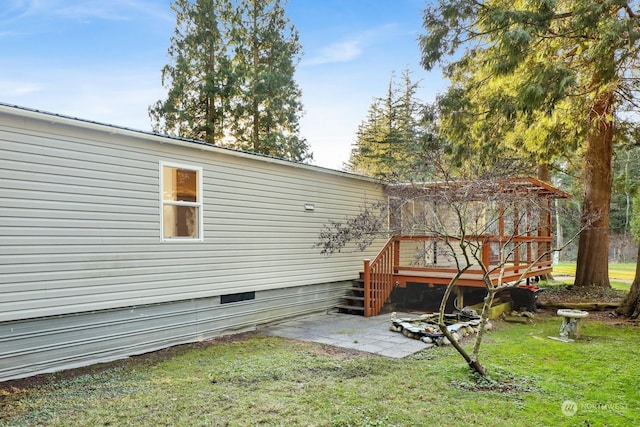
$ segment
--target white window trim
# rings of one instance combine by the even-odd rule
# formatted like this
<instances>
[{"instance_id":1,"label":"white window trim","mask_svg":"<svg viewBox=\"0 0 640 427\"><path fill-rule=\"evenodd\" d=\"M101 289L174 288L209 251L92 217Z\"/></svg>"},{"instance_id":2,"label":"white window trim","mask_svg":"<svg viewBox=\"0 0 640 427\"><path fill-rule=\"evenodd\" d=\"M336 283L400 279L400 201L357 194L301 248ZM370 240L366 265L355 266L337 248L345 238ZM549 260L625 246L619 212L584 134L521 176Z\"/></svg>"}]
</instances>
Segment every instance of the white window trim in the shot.
<instances>
[{"instance_id":1,"label":"white window trim","mask_svg":"<svg viewBox=\"0 0 640 427\"><path fill-rule=\"evenodd\" d=\"M160 233L160 240L164 243L196 243L204 241L204 232L203 228L204 224L203 217L204 206L203 199L203 167L171 162L159 161L159 189ZM198 202L168 201L164 201L164 167L168 167L192 170L197 172L197 180ZM198 207L198 237L194 238L188 237L183 237L165 238L164 233L164 205L187 206Z\"/></svg>"}]
</instances>

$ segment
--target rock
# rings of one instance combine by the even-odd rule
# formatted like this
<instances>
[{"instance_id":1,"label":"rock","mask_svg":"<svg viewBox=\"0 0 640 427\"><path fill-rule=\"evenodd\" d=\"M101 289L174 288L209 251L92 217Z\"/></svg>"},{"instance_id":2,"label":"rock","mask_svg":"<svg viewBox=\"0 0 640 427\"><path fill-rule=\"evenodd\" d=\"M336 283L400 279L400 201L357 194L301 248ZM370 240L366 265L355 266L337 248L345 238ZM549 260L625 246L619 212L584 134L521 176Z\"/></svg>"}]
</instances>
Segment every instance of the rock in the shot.
<instances>
[{"instance_id":1,"label":"rock","mask_svg":"<svg viewBox=\"0 0 640 427\"><path fill-rule=\"evenodd\" d=\"M466 316L478 316L477 312L476 310L471 308L471 307L466 306L461 310L461 314L465 315Z\"/></svg>"},{"instance_id":2,"label":"rock","mask_svg":"<svg viewBox=\"0 0 640 427\"><path fill-rule=\"evenodd\" d=\"M424 335L421 339L421 341L428 344L432 344L433 343L433 339L429 337L425 336Z\"/></svg>"},{"instance_id":3,"label":"rock","mask_svg":"<svg viewBox=\"0 0 640 427\"><path fill-rule=\"evenodd\" d=\"M454 341L459 342L461 338L459 334L456 332L454 332L451 334Z\"/></svg>"},{"instance_id":4,"label":"rock","mask_svg":"<svg viewBox=\"0 0 640 427\"><path fill-rule=\"evenodd\" d=\"M488 320L484 327L485 331L489 331L493 329L493 324L489 321Z\"/></svg>"},{"instance_id":5,"label":"rock","mask_svg":"<svg viewBox=\"0 0 640 427\"><path fill-rule=\"evenodd\" d=\"M404 329L409 329L413 327L413 325L412 324L405 321L401 322L398 324Z\"/></svg>"}]
</instances>

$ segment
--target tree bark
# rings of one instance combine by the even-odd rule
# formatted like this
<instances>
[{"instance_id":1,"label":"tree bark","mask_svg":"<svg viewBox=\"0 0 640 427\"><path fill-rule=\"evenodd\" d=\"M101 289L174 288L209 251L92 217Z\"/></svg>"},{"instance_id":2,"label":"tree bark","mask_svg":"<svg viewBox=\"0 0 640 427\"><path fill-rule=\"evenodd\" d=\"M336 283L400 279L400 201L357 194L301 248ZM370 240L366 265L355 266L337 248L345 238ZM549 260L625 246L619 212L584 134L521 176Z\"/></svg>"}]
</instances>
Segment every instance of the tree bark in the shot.
<instances>
[{"instance_id":1,"label":"tree bark","mask_svg":"<svg viewBox=\"0 0 640 427\"><path fill-rule=\"evenodd\" d=\"M260 118L258 93L259 93L257 86L260 73L260 58L259 54L260 46L258 31L258 6L255 0L252 3L252 23L253 27L252 42L252 53L254 86L252 96L252 110L253 124L252 141L253 151L257 153L261 153L259 129L260 131Z\"/></svg>"},{"instance_id":2,"label":"tree bark","mask_svg":"<svg viewBox=\"0 0 640 427\"><path fill-rule=\"evenodd\" d=\"M630 290L625 299L616 311L617 313L622 315L631 319L637 319L640 315L640 244L638 250L638 259L636 263L636 269L634 281L632 283Z\"/></svg>"},{"instance_id":3,"label":"tree bark","mask_svg":"<svg viewBox=\"0 0 640 427\"><path fill-rule=\"evenodd\" d=\"M545 182L550 183L550 176L549 165L546 163L539 163L537 167L537 178L540 180Z\"/></svg>"},{"instance_id":4,"label":"tree bark","mask_svg":"<svg viewBox=\"0 0 640 427\"><path fill-rule=\"evenodd\" d=\"M613 119L614 107L614 93L604 93L596 102L589 115L589 132L587 138L587 147L585 155L584 178L584 198L582 212L581 224L584 230L580 235L576 271L575 286L595 286L610 287L608 272L609 238L609 215L611 196L612 176L611 165L613 145L614 125Z\"/></svg>"}]
</instances>

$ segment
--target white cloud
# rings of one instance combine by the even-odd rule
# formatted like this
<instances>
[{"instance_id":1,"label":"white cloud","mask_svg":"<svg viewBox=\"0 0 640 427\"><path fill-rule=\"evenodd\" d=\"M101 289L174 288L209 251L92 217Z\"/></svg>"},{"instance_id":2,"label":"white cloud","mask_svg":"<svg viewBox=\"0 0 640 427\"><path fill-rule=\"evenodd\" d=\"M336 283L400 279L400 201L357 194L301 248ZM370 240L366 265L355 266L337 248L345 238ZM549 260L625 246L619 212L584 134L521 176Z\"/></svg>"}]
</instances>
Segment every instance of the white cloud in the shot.
<instances>
[{"instance_id":1,"label":"white cloud","mask_svg":"<svg viewBox=\"0 0 640 427\"><path fill-rule=\"evenodd\" d=\"M107 1L101 0L10 0L8 6L0 14L0 22L9 22L32 17L57 17L70 20L82 21L93 18L105 20L127 20L132 19L132 15L137 14L147 15L156 18L174 21L173 16L167 4L149 0L111 0Z\"/></svg>"},{"instance_id":2,"label":"white cloud","mask_svg":"<svg viewBox=\"0 0 640 427\"><path fill-rule=\"evenodd\" d=\"M21 96L41 91L42 90L42 86L36 83L18 81L4 80L0 80L0 91L4 97Z\"/></svg>"},{"instance_id":3,"label":"white cloud","mask_svg":"<svg viewBox=\"0 0 640 427\"><path fill-rule=\"evenodd\" d=\"M316 65L341 62L347 62L360 56L363 51L360 40L349 40L347 41L338 42L327 46L321 49L319 55L316 56L306 61L303 61L303 65Z\"/></svg>"},{"instance_id":4,"label":"white cloud","mask_svg":"<svg viewBox=\"0 0 640 427\"><path fill-rule=\"evenodd\" d=\"M29 78L37 83L29 83L12 80L0 80L0 93L3 93L2 102L104 123L144 130L150 130L151 126L147 111L148 106L166 95L160 84L159 72L151 68L125 69L114 67L114 68L94 70L51 68L45 76L33 76Z\"/></svg>"},{"instance_id":5,"label":"white cloud","mask_svg":"<svg viewBox=\"0 0 640 427\"><path fill-rule=\"evenodd\" d=\"M397 26L396 24L387 24L364 31L340 41L334 42L318 49L316 54L312 54L310 58L301 62L301 66L317 65L348 62L357 59L365 53L365 49L375 44L379 41L384 40L393 35L392 32Z\"/></svg>"}]
</instances>

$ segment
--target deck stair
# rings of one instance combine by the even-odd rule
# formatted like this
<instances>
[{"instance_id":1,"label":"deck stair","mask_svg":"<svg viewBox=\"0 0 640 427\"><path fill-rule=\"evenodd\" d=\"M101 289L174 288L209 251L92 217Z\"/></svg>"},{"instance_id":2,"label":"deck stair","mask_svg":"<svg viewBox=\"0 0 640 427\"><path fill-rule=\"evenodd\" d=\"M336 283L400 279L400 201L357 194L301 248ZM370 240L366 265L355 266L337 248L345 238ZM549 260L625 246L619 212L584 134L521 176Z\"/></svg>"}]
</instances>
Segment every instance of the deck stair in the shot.
<instances>
[{"instance_id":1,"label":"deck stair","mask_svg":"<svg viewBox=\"0 0 640 427\"><path fill-rule=\"evenodd\" d=\"M365 292L364 285L364 278L359 278L352 281L352 286L348 288L346 294L342 298L342 302L338 305L335 308L341 313L360 315L364 316L365 311L364 304L365 299L364 292Z\"/></svg>"}]
</instances>

